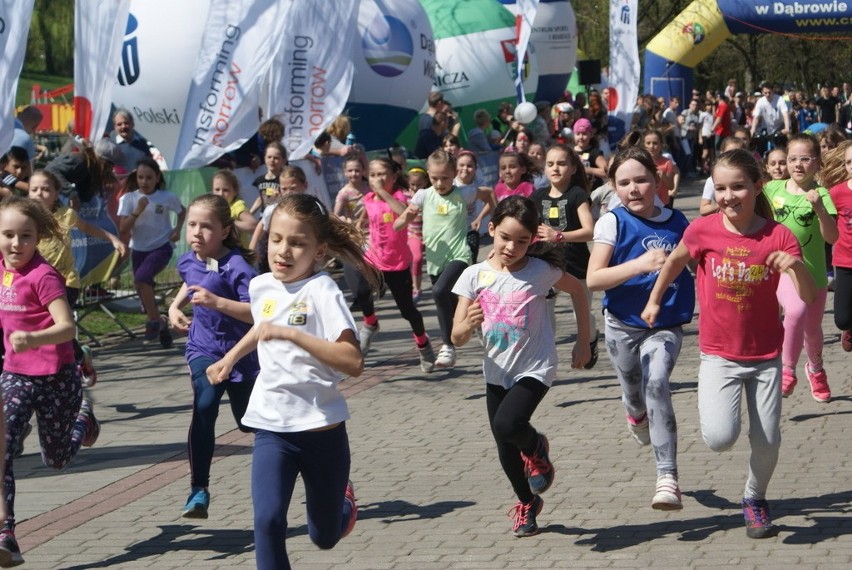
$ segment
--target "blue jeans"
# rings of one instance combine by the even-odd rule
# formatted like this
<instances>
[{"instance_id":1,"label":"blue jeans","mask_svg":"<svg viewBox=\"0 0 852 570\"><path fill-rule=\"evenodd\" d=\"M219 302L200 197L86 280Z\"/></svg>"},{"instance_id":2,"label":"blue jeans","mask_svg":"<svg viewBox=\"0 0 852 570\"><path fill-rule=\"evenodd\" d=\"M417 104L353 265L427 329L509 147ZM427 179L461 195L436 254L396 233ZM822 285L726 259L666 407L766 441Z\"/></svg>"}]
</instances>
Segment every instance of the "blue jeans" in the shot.
<instances>
[{"instance_id":1,"label":"blue jeans","mask_svg":"<svg viewBox=\"0 0 852 570\"><path fill-rule=\"evenodd\" d=\"M191 486L208 487L210 470L215 447L215 426L218 415L221 398L227 391L232 412L238 428L244 432L254 431L240 424L246 410L254 382L250 381L234 382L226 381L216 385L211 385L206 376L206 369L216 361L214 359L202 357L194 359L189 363L192 378L193 398L193 412L188 437L188 450L191 472Z\"/></svg>"},{"instance_id":2,"label":"blue jeans","mask_svg":"<svg viewBox=\"0 0 852 570\"><path fill-rule=\"evenodd\" d=\"M252 460L252 496L254 512L254 532L257 569L262 570L281 570L290 568L286 550L287 513L297 477L300 473L305 484L308 533L313 543L323 549L333 548L339 540L350 516L350 508L344 499L350 468L350 452L345 423L329 430L282 433L257 429Z\"/></svg>"}]
</instances>

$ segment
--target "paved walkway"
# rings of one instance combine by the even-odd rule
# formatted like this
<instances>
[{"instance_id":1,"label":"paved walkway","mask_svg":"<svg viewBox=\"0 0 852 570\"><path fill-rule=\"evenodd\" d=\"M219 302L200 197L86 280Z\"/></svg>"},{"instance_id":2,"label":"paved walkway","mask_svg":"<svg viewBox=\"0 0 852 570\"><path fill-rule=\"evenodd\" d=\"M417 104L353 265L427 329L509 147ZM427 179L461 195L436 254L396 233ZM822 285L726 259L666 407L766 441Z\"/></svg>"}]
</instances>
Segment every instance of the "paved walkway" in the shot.
<instances>
[{"instance_id":1,"label":"paved walkway","mask_svg":"<svg viewBox=\"0 0 852 570\"><path fill-rule=\"evenodd\" d=\"M331 551L320 551L307 539L302 488L298 484L289 515L288 551L295 568L543 568L735 566L785 568L849 568L852 563L852 462L849 455L852 436L852 358L840 348L830 309L825 318L827 367L835 399L827 406L814 402L803 382L784 404L782 455L769 492L779 536L760 541L746 539L739 503L746 475L748 448L746 429L734 449L722 455L708 450L699 433L696 396L697 351L695 326L691 324L672 382L679 427L679 462L685 509L671 514L649 508L656 474L650 448L639 448L627 434L618 384L605 356L592 372L564 369L534 416L534 426L548 434L557 474L539 519L542 535L515 540L506 512L515 501L500 469L486 420L480 350L476 341L461 349L455 371L422 375L404 323L385 299L379 303L382 328L362 378L342 382L353 416L348 425L353 455L352 475L359 502L359 520L352 534ZM96 447L82 450L69 469L59 473L42 466L32 436L23 457L17 461L19 537L28 568L182 568L254 568L250 490L250 437L235 430L228 407L221 408L217 457L212 469L210 519L194 522L178 517L189 487L185 443L190 414L191 392L180 339L171 351L134 342L96 352L100 381L91 392L103 429ZM574 326L566 300L559 307L560 350L567 355ZM428 301L421 304L429 331L438 332L434 309ZM678 207L695 209L697 198L682 198Z\"/></svg>"}]
</instances>

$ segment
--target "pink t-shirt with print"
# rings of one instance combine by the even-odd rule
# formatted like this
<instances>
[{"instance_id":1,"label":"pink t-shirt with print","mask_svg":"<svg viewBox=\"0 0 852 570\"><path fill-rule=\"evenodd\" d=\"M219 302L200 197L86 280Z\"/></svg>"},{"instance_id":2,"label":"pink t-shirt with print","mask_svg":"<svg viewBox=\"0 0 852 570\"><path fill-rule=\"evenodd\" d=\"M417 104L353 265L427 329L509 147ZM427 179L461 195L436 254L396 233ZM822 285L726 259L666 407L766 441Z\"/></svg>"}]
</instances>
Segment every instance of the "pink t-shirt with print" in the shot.
<instances>
[{"instance_id":1,"label":"pink t-shirt with print","mask_svg":"<svg viewBox=\"0 0 852 570\"><path fill-rule=\"evenodd\" d=\"M393 224L398 215L393 212L388 203L380 199L375 193L371 192L364 196L363 204L369 221L370 235L370 244L366 254L367 260L378 269L382 271L400 271L408 269L412 262L412 255L408 243L408 234L405 228L398 231L393 229ZM398 190L393 193L393 198L406 205L409 200L402 190Z\"/></svg>"}]
</instances>

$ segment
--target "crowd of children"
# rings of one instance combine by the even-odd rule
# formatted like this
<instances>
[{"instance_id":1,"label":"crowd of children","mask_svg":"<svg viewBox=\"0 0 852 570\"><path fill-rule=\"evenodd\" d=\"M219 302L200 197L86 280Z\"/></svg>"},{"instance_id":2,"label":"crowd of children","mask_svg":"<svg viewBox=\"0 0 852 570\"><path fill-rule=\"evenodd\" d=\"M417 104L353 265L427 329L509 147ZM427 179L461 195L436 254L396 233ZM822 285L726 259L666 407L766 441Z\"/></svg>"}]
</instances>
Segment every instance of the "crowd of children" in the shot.
<instances>
[{"instance_id":1,"label":"crowd of children","mask_svg":"<svg viewBox=\"0 0 852 570\"><path fill-rule=\"evenodd\" d=\"M571 368L595 367L601 337L619 383L628 433L640 445L653 448L657 476L650 507L662 510L683 509L677 460L678 430L669 382L698 299L700 360L698 397L702 438L712 450L728 450L739 436L743 392L749 417L751 455L742 504L747 536L760 539L773 533L766 493L779 455L781 398L794 394L800 352L806 351L804 370L814 400L828 403L832 396L823 362L823 318L829 287L826 244L834 244L835 317L844 350L852 352L852 144L844 142L829 150L810 134L798 134L759 163L741 136L723 140L705 188L698 219L691 222L673 206L681 176L658 130L629 133L628 143L607 161L588 119L574 121L574 144L529 144L523 131L498 159L499 181L490 189L477 176L478 157L450 137L420 165L405 169L397 155L367 157L356 149L342 159L346 184L336 192L332 211L310 193L306 172L287 163L285 147L273 140L264 149L265 172L253 180L258 196L250 208L240 196L239 179L227 168L214 174L209 192L185 206L167 189L158 163L149 157L138 161L118 202L118 236L86 222L59 199L63 182L47 169L29 173L18 151L8 153L0 195L0 252L3 264L0 315L6 353L0 383L4 400L5 490L1 503L0 568L23 562L14 534L15 463L36 413L44 463L61 469L101 431L83 386L94 384L90 360L76 341L72 309L81 288L68 240L71 227L110 242L121 257L129 251L134 282L146 316L145 340L171 345L171 329L188 335L185 350L193 395L189 430L190 494L180 513L185 518L208 518L210 475L220 401L227 394L237 428L254 434L252 477L257 567L287 568L286 516L297 475L306 487L309 536L320 548L330 548L352 531L357 515L346 422L350 414L337 386L344 376L359 376L380 328L374 296L386 287L410 328L423 373L454 368L458 349L476 335L482 345L486 408L499 462L517 498L511 531L519 538L537 534L543 494L556 480L549 440L530 424L533 414L555 380L559 358L555 314L557 290L569 293L578 330L570 358ZM182 230L190 249L176 261L182 284L163 319L154 292L154 279L169 263ZM422 312L424 260L436 312L441 348L435 353ZM351 308L329 269L341 268L353 301ZM598 329L591 291L603 291L602 329ZM480 239L485 225L494 245L481 262ZM357 307L364 317L360 328L349 312ZM30 198L17 197L24 185Z\"/></svg>"}]
</instances>

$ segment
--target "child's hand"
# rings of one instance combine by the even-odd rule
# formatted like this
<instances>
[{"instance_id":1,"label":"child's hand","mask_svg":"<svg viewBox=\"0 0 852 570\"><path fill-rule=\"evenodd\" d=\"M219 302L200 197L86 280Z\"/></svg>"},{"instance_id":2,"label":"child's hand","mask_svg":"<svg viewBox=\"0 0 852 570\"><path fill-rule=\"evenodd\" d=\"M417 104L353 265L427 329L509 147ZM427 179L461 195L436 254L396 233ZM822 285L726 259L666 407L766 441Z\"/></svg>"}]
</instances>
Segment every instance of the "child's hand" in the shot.
<instances>
[{"instance_id":1,"label":"child's hand","mask_svg":"<svg viewBox=\"0 0 852 570\"><path fill-rule=\"evenodd\" d=\"M214 385L219 384L229 378L233 365L228 361L222 359L209 366L206 371L206 374L209 382Z\"/></svg>"},{"instance_id":2,"label":"child's hand","mask_svg":"<svg viewBox=\"0 0 852 570\"><path fill-rule=\"evenodd\" d=\"M665 263L667 255L665 251L661 249L652 249L647 251L635 260L642 273L645 274L656 272L660 270Z\"/></svg>"},{"instance_id":3,"label":"child's hand","mask_svg":"<svg viewBox=\"0 0 852 570\"><path fill-rule=\"evenodd\" d=\"M181 333L188 333L191 323L191 319L187 316L178 308L170 306L168 313L169 321L172 328Z\"/></svg>"},{"instance_id":4,"label":"child's hand","mask_svg":"<svg viewBox=\"0 0 852 570\"><path fill-rule=\"evenodd\" d=\"M274 325L268 322L261 322L257 328L257 338L259 341L278 340L288 340L287 338L288 328Z\"/></svg>"},{"instance_id":5,"label":"child's hand","mask_svg":"<svg viewBox=\"0 0 852 570\"><path fill-rule=\"evenodd\" d=\"M479 232L481 225L481 220L477 219L476 219L471 222L470 227L471 231Z\"/></svg>"},{"instance_id":6,"label":"child's hand","mask_svg":"<svg viewBox=\"0 0 852 570\"><path fill-rule=\"evenodd\" d=\"M203 287L196 285L187 286L187 290L190 294L190 300L191 304L200 306L211 309L218 310L218 302L220 297L214 294L213 294Z\"/></svg>"},{"instance_id":7,"label":"child's hand","mask_svg":"<svg viewBox=\"0 0 852 570\"><path fill-rule=\"evenodd\" d=\"M645 307L641 314L642 320L647 323L649 327L653 328L656 324L660 309L660 305L655 303L648 302Z\"/></svg>"},{"instance_id":8,"label":"child's hand","mask_svg":"<svg viewBox=\"0 0 852 570\"><path fill-rule=\"evenodd\" d=\"M32 339L30 333L23 331L12 331L9 336L9 340L12 345L13 352L18 353L24 352L32 348L31 343Z\"/></svg>"},{"instance_id":9,"label":"child's hand","mask_svg":"<svg viewBox=\"0 0 852 570\"><path fill-rule=\"evenodd\" d=\"M484 314L480 303L477 297L469 306L464 321L466 327L472 332L481 325L484 320Z\"/></svg>"},{"instance_id":10,"label":"child's hand","mask_svg":"<svg viewBox=\"0 0 852 570\"><path fill-rule=\"evenodd\" d=\"M576 342L572 350L572 368L577 369L581 368L591 360L591 346L587 343Z\"/></svg>"},{"instance_id":11,"label":"child's hand","mask_svg":"<svg viewBox=\"0 0 852 570\"><path fill-rule=\"evenodd\" d=\"M538 227L537 234L536 234L539 239L544 241L549 242L555 241L556 230L546 224L540 224Z\"/></svg>"},{"instance_id":12,"label":"child's hand","mask_svg":"<svg viewBox=\"0 0 852 570\"><path fill-rule=\"evenodd\" d=\"M805 194L806 199L811 205L815 211L824 210L825 208L820 195L815 189L811 189Z\"/></svg>"},{"instance_id":13,"label":"child's hand","mask_svg":"<svg viewBox=\"0 0 852 570\"><path fill-rule=\"evenodd\" d=\"M785 272L799 261L797 258L783 251L775 251L770 253L766 260L766 265L771 269L779 273Z\"/></svg>"},{"instance_id":14,"label":"child's hand","mask_svg":"<svg viewBox=\"0 0 852 570\"><path fill-rule=\"evenodd\" d=\"M149 199L145 196L142 196L138 201L135 209L134 210L134 215L138 216L146 209L149 203Z\"/></svg>"}]
</instances>

